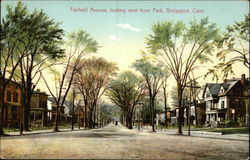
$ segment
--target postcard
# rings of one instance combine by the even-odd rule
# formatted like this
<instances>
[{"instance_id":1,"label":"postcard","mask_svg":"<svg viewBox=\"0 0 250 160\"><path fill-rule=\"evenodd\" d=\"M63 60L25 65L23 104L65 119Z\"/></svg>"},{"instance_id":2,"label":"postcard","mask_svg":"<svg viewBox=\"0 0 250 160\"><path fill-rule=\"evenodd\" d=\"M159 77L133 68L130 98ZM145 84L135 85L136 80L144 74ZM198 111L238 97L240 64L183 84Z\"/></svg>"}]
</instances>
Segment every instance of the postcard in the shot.
<instances>
[{"instance_id":1,"label":"postcard","mask_svg":"<svg viewBox=\"0 0 250 160\"><path fill-rule=\"evenodd\" d=\"M203 1L199 0L174 1L166 0L92 0L26 0L22 1L10 0L1 0L0 97L0 131L1 159L172 159L176 160L187 159L217 160L240 159L245 160L249 158L250 55L249 50L249 1L241 0L216 1L212 0Z\"/></svg>"}]
</instances>

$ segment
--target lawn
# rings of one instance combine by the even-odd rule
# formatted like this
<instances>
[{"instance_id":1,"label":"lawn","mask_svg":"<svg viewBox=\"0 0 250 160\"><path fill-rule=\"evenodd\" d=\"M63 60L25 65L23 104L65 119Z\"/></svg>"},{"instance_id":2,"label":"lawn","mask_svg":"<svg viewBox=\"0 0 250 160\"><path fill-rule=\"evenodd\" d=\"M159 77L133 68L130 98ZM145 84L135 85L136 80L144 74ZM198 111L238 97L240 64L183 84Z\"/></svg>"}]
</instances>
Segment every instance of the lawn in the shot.
<instances>
[{"instance_id":1,"label":"lawn","mask_svg":"<svg viewBox=\"0 0 250 160\"><path fill-rule=\"evenodd\" d=\"M216 128L198 127L191 125L193 126L190 126L191 131L198 131L215 132L221 132L223 134L245 134L249 133L249 128L247 127L236 127L232 128L234 127L228 128ZM178 129L178 127L176 126L168 126L167 128L164 126L159 125L158 127L157 125L157 129ZM181 128L184 130L188 130L188 127L184 126Z\"/></svg>"},{"instance_id":2,"label":"lawn","mask_svg":"<svg viewBox=\"0 0 250 160\"><path fill-rule=\"evenodd\" d=\"M40 127L36 126L37 127L32 127L28 128L31 130L29 131L43 130L54 129L54 126L42 127L41 125ZM19 132L19 128L4 128L4 133L13 132ZM71 128L71 125L67 124L66 125L60 126L58 126L59 129L70 128ZM76 126L75 127L76 129Z\"/></svg>"},{"instance_id":3,"label":"lawn","mask_svg":"<svg viewBox=\"0 0 250 160\"><path fill-rule=\"evenodd\" d=\"M238 127L236 128L196 128L195 131L200 131L215 132L221 132L223 134L245 134L249 133L249 128L247 127Z\"/></svg>"}]
</instances>

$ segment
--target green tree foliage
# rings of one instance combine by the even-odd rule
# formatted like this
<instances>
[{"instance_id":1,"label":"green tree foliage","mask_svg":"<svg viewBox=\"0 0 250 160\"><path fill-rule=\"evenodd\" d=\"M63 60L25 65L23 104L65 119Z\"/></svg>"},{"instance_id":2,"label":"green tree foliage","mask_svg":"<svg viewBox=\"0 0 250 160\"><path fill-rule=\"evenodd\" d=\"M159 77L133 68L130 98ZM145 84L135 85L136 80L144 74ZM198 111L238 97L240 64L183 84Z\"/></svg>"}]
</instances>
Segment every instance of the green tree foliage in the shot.
<instances>
[{"instance_id":1,"label":"green tree foliage","mask_svg":"<svg viewBox=\"0 0 250 160\"><path fill-rule=\"evenodd\" d=\"M132 129L132 122L136 107L141 103L143 97L144 87L141 81L135 74L130 71L125 71L120 74L117 79L112 82L109 86L108 90L107 91L107 95L112 102L116 105L120 107L126 119L126 126L130 129Z\"/></svg>"},{"instance_id":2,"label":"green tree foliage","mask_svg":"<svg viewBox=\"0 0 250 160\"><path fill-rule=\"evenodd\" d=\"M85 106L85 114L87 114L87 109L89 114L88 125L91 128L95 127L94 121L96 117L95 114L96 110L96 106L98 101L106 90L108 85L110 81L116 73L117 69L118 69L115 63L109 62L103 58L99 58L93 57L89 59L82 59L79 64L80 69L82 70L79 70L74 78L74 84L81 94L84 101ZM87 115L85 115L86 119Z\"/></svg>"},{"instance_id":3,"label":"green tree foliage","mask_svg":"<svg viewBox=\"0 0 250 160\"><path fill-rule=\"evenodd\" d=\"M7 81L3 81L3 86L5 86L13 77L17 78L22 81L22 94L23 98L22 105L25 106L25 114L24 119L25 124L24 126L27 131L28 129L28 122L30 106L30 102L31 96L36 84L32 85L33 80L44 68L44 64L47 60L62 57L64 52L60 47L61 42L63 33L63 30L59 28L59 24L55 22L46 15L42 10L40 11L35 10L30 13L27 8L22 2L18 2L16 6L7 6L7 15L2 19L1 28L1 68L1 72L5 80L7 73L9 77Z\"/></svg>"},{"instance_id":4,"label":"green tree foliage","mask_svg":"<svg viewBox=\"0 0 250 160\"><path fill-rule=\"evenodd\" d=\"M219 31L215 24L211 24L208 20L208 18L204 18L198 21L194 19L186 26L181 20L175 23L170 21L160 22L152 25L152 33L146 39L146 43L150 52L158 56L157 60L161 63L171 72L175 79L177 84L178 102L178 106L180 110L178 118L178 133L182 135L181 123L183 116L183 109L181 104L182 98L182 94L187 82L190 73L199 67L203 63L209 61L212 54L215 48L220 37Z\"/></svg>"},{"instance_id":5,"label":"green tree foliage","mask_svg":"<svg viewBox=\"0 0 250 160\"><path fill-rule=\"evenodd\" d=\"M78 30L80 31L70 33L67 37L66 43L66 49L67 57L65 57L63 61L64 61L62 65L63 67L62 71L58 71L55 67L50 67L50 71L52 75L53 73L54 79L54 83L55 91L57 92L53 92L51 88L52 88L48 83L48 81L43 77L45 76L42 77L50 93L54 99L56 103L57 107L56 112L55 126L54 130L58 132L58 126L59 122L60 112L59 112L63 105L73 82L75 75L83 69L83 66L79 65L84 56L88 54L89 53L95 53L99 47L97 42L85 31L83 30Z\"/></svg>"},{"instance_id":6,"label":"green tree foliage","mask_svg":"<svg viewBox=\"0 0 250 160\"><path fill-rule=\"evenodd\" d=\"M225 78L229 75L234 73L233 69L233 65L237 63L241 63L242 64L249 69L250 68L249 47L249 30L250 14L246 14L248 15L245 15L245 20L240 22L235 22L235 24L228 26L227 27L222 39L219 44L222 48L217 54L217 58L219 58L220 62L211 69L210 68L208 74L206 75L212 74L214 78L219 79L219 75L223 75L223 78Z\"/></svg>"},{"instance_id":7,"label":"green tree foliage","mask_svg":"<svg viewBox=\"0 0 250 160\"><path fill-rule=\"evenodd\" d=\"M166 70L165 72L161 64L153 64L150 60L145 57L144 58L137 60L134 64L133 62L133 67L143 75L145 82L146 85L145 85L148 91L149 102L149 106L151 113L151 119L152 131L155 131L155 126L154 128L155 122L155 99L164 81L165 76L167 75Z\"/></svg>"}]
</instances>

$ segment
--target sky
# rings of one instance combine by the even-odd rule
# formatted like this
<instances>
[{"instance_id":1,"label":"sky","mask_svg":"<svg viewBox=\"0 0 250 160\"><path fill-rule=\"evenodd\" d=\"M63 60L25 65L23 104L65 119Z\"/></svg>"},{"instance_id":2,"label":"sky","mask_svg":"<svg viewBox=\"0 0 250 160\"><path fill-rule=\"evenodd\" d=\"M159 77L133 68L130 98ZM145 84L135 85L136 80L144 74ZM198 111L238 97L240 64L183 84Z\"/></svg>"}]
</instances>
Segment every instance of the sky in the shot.
<instances>
[{"instance_id":1,"label":"sky","mask_svg":"<svg viewBox=\"0 0 250 160\"><path fill-rule=\"evenodd\" d=\"M205 17L209 17L209 20L217 24L221 30L225 30L226 26L231 25L236 21L240 21L244 20L244 15L249 13L249 1L163 1L114 1L116 0L108 1L69 1L65 0L49 1L23 1L30 11L37 9L42 9L48 16L56 21L61 23L60 27L64 30L66 34L83 28L86 31L98 42L101 47L96 54L92 55L103 57L110 61L116 62L121 71L129 69L133 61L140 58L140 50L146 51L145 37L151 33L151 28L152 24L163 21L176 21L180 20L189 23L193 18L200 19ZM3 0L1 6L1 16L6 15L6 4L16 5L17 1L9 1ZM239 77L243 73L248 73L246 69L242 69L241 65L235 65L234 69L236 73L235 77ZM170 86L174 81L170 77ZM176 10L182 10L182 13L177 13Z\"/></svg>"}]
</instances>

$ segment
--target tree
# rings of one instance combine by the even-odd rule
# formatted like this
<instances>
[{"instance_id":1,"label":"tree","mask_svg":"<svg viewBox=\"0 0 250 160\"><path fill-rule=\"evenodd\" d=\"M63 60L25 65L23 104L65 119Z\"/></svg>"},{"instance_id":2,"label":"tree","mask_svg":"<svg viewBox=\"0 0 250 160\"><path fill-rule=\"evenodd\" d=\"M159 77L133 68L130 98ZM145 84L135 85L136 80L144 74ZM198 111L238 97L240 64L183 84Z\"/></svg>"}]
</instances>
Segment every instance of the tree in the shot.
<instances>
[{"instance_id":1,"label":"tree","mask_svg":"<svg viewBox=\"0 0 250 160\"><path fill-rule=\"evenodd\" d=\"M209 23L208 18L202 18L199 22L195 19L191 21L189 25L186 25L181 21L174 23L170 21L161 22L157 23L152 26L152 32L146 39L146 43L151 53L158 56L158 61L164 65L172 74L176 81L178 97L178 106L179 110L178 123L178 134L182 134L182 125L181 123L183 119L182 94L187 82L188 77L191 71L193 71L198 68L200 64L199 62L203 63L210 60L209 55L210 57L220 37L219 32L215 24Z\"/></svg>"},{"instance_id":2,"label":"tree","mask_svg":"<svg viewBox=\"0 0 250 160\"><path fill-rule=\"evenodd\" d=\"M66 43L67 50L66 51L68 57L65 59L66 63L64 64L64 68L62 72L57 71L54 67L50 67L51 72L54 76L55 89L56 93L53 93L50 86L47 81L42 75L42 77L50 93L54 99L57 105L56 112L55 126L54 131L58 131L58 126L59 122L60 112L59 112L62 107L64 103L71 86L75 75L78 72L83 68L79 65L83 56L89 53L93 52L97 52L98 46L99 48L98 44L89 34L82 30L78 30L80 31L70 33L68 36L68 39Z\"/></svg>"},{"instance_id":3,"label":"tree","mask_svg":"<svg viewBox=\"0 0 250 160\"><path fill-rule=\"evenodd\" d=\"M34 89L35 85L32 86L32 80L42 69L43 64L47 59L51 58L55 58L61 54L63 54L63 50L58 48L59 43L61 40L62 30L58 28L58 24L48 18L48 16L42 11L38 11L36 10L31 13L29 13L26 7L20 2L18 2L17 6L13 8L9 6L7 8L8 13L3 21L3 25L1 25L1 31L3 31L1 40L1 44L3 44L3 49L0 51L3 52L3 60L1 56L1 67L3 67L3 92L6 86L13 77L17 75L17 71L21 72L21 77L19 77L23 82L21 86L22 90L22 95L23 99L22 104L25 110L24 123L24 129L28 131L28 124L30 105L30 101L33 89ZM5 79L6 75L7 68L12 68L13 69L9 69L9 78ZM38 70L35 74L33 71L35 67ZM42 58L46 54L46 59ZM18 65L20 68L19 70Z\"/></svg>"},{"instance_id":4,"label":"tree","mask_svg":"<svg viewBox=\"0 0 250 160\"><path fill-rule=\"evenodd\" d=\"M99 58L93 57L89 59L84 59L80 61L79 66L83 68L83 70L79 70L76 75L74 79L74 84L82 95L84 101L85 111L85 123L87 123L87 109L89 114L88 117L88 125L84 125L91 128L95 127L96 114L96 110L97 104L98 101L106 90L109 83L112 77L115 75L117 68L116 64L111 62L106 61L104 58Z\"/></svg>"},{"instance_id":5,"label":"tree","mask_svg":"<svg viewBox=\"0 0 250 160\"><path fill-rule=\"evenodd\" d=\"M109 86L108 90L107 91L107 95L112 102L116 105L120 107L122 111L125 116L126 122L126 127L130 129L132 129L132 123L134 114L136 107L140 104L143 97L144 89L145 88L143 84L135 74L130 71L125 71L120 74L117 79L112 82Z\"/></svg>"},{"instance_id":6,"label":"tree","mask_svg":"<svg viewBox=\"0 0 250 160\"><path fill-rule=\"evenodd\" d=\"M24 112L24 130L29 130L30 107L31 97L34 90L41 77L41 72L46 68L54 64L52 63L48 65L48 61L52 61L52 59L55 63L57 59L64 56L64 50L60 48L61 42L62 40L63 30L59 28L59 23L54 22L54 20L50 19L42 10L40 11L35 10L31 13L27 13L25 23L26 23L25 27L27 31L25 38L22 39L25 44L30 43L30 45L27 49L28 55L23 58L20 62L19 66L20 78L22 85L23 100Z\"/></svg>"},{"instance_id":7,"label":"tree","mask_svg":"<svg viewBox=\"0 0 250 160\"><path fill-rule=\"evenodd\" d=\"M9 5L7 8L7 15L3 18L1 19L0 30L0 45L1 43L0 52L0 106L0 135L4 134L3 128L4 106L4 94L7 86L11 81L18 66L21 60L27 55L27 51L26 48L29 47L29 43L27 44L23 43L22 40L26 35L25 36L26 31L24 27L23 26L23 22L25 18L27 10L27 8L23 7L22 3L18 3L14 10ZM25 46L21 48L20 46Z\"/></svg>"},{"instance_id":8,"label":"tree","mask_svg":"<svg viewBox=\"0 0 250 160\"><path fill-rule=\"evenodd\" d=\"M164 103L165 119L165 126L168 127L168 123L167 110L170 108L168 107L167 106L167 102L168 104L167 97L168 99L167 86L167 80L170 75L168 72L163 78L163 82L162 87L163 91Z\"/></svg>"},{"instance_id":9,"label":"tree","mask_svg":"<svg viewBox=\"0 0 250 160\"><path fill-rule=\"evenodd\" d=\"M70 112L69 112L72 117L71 120L71 130L74 130L75 118L75 113L78 108L78 106L76 104L77 100L79 103L79 94L76 90L76 88L73 84L73 89L71 89L69 93L67 99L68 97L68 99L71 103L73 105L70 105Z\"/></svg>"},{"instance_id":10,"label":"tree","mask_svg":"<svg viewBox=\"0 0 250 160\"><path fill-rule=\"evenodd\" d=\"M155 131L155 99L164 81L163 79L165 76L166 75L162 68L163 67L158 64L154 64L151 62L145 57L141 59L136 61L133 65L134 68L142 74L144 78L146 83L146 87L148 91L149 99L149 106L151 113L151 119L152 131L156 132Z\"/></svg>"},{"instance_id":11,"label":"tree","mask_svg":"<svg viewBox=\"0 0 250 160\"><path fill-rule=\"evenodd\" d=\"M99 127L100 127L110 122L112 121L110 120L118 119L119 115L119 107L113 105L108 103L107 102L103 100L99 100L97 106L99 110Z\"/></svg>"},{"instance_id":12,"label":"tree","mask_svg":"<svg viewBox=\"0 0 250 160\"><path fill-rule=\"evenodd\" d=\"M249 45L249 30L250 14L246 14L248 15L245 15L245 21L237 22L231 26L227 26L226 30L227 30L224 34L222 39L219 44L222 48L217 54L217 59L218 57L221 62L220 62L211 69L210 68L207 74L207 75L212 74L214 79L215 77L218 81L219 75L223 75L223 78L227 78L229 74L234 74L233 67L233 65L237 63L241 63L242 64L249 69L250 69ZM218 73L223 73L221 74Z\"/></svg>"}]
</instances>

